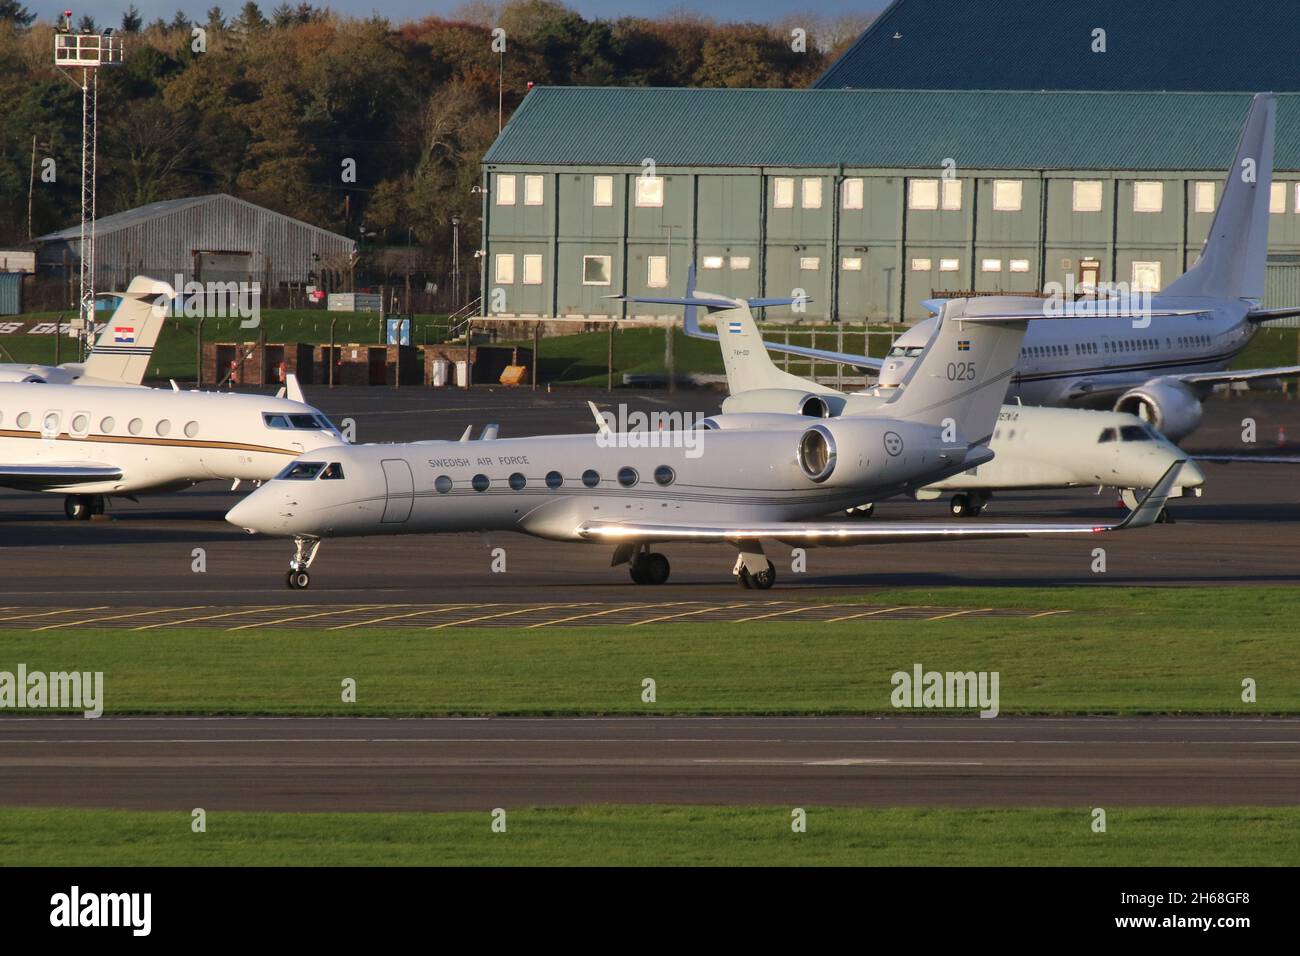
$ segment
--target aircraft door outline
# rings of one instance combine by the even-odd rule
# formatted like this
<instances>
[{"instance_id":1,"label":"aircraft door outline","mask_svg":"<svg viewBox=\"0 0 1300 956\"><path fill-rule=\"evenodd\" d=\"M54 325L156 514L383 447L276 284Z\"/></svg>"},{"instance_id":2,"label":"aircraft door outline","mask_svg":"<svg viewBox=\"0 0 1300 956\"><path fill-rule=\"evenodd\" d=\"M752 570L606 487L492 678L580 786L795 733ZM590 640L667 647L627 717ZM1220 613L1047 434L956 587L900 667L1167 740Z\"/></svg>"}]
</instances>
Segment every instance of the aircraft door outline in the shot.
<instances>
[{"instance_id":1,"label":"aircraft door outline","mask_svg":"<svg viewBox=\"0 0 1300 956\"><path fill-rule=\"evenodd\" d=\"M413 474L408 462L403 459L382 459L381 463L386 487L385 505L381 523L402 523L409 519L413 508L414 487Z\"/></svg>"}]
</instances>

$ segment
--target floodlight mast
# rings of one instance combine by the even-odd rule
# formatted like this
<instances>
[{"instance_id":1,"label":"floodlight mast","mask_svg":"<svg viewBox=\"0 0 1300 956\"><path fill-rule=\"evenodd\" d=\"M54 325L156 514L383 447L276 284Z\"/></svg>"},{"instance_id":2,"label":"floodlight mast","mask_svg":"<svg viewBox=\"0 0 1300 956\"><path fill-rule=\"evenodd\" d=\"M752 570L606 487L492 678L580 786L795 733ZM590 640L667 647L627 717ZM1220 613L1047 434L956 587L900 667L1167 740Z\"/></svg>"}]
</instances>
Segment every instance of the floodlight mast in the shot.
<instances>
[{"instance_id":1,"label":"floodlight mast","mask_svg":"<svg viewBox=\"0 0 1300 956\"><path fill-rule=\"evenodd\" d=\"M71 32L71 11L65 11L54 39L55 64L82 90L82 129L79 251L79 304L81 356L85 357L89 344L95 340L95 280L96 276L95 237L97 206L96 171L97 147L97 99L99 70L104 67L120 66L122 62L122 38L112 32L79 34Z\"/></svg>"}]
</instances>

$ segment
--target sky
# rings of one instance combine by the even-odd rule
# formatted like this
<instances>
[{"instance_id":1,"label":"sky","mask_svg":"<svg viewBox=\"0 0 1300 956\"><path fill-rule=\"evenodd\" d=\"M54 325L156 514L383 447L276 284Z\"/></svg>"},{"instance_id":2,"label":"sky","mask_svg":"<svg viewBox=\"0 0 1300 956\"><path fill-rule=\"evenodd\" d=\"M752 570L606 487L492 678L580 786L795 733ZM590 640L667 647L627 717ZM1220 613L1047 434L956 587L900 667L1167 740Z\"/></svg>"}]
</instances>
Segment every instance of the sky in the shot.
<instances>
[{"instance_id":1,"label":"sky","mask_svg":"<svg viewBox=\"0 0 1300 956\"><path fill-rule=\"evenodd\" d=\"M876 11L885 5L884 0L710 0L706 3L693 4L682 0L567 0L566 5L590 19L596 17L611 19L626 15L653 16L680 9L699 13L719 21L780 21L792 13L809 12L827 17ZM394 22L417 19L431 15L447 15L463 4L461 0L386 0L382 4L371 0L326 0L318 4L351 16L368 16L377 10ZM132 0L111 0L80 6L73 0L63 3L26 1L25 5L43 20L54 20L64 9L72 9L76 20L86 14L92 15L100 26L116 25ZM245 0L134 0L146 23L160 17L170 21L177 10L183 10L193 19L202 19L208 8L218 4L228 16L238 10ZM280 0L259 0L259 5L266 14L279 4Z\"/></svg>"}]
</instances>

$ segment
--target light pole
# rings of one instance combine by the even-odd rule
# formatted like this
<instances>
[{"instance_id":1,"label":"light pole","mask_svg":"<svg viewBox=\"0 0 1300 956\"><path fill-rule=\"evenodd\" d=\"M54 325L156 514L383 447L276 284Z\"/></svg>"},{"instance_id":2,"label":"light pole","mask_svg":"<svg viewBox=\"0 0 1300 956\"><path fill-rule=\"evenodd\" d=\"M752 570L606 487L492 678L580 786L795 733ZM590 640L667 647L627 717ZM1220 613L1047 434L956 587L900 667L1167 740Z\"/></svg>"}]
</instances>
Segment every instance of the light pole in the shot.
<instances>
[{"instance_id":1,"label":"light pole","mask_svg":"<svg viewBox=\"0 0 1300 956\"><path fill-rule=\"evenodd\" d=\"M452 275L453 311L458 311L460 307L460 294L459 290L460 282L459 257L459 227L460 221L459 217L452 217L453 235L452 258Z\"/></svg>"}]
</instances>

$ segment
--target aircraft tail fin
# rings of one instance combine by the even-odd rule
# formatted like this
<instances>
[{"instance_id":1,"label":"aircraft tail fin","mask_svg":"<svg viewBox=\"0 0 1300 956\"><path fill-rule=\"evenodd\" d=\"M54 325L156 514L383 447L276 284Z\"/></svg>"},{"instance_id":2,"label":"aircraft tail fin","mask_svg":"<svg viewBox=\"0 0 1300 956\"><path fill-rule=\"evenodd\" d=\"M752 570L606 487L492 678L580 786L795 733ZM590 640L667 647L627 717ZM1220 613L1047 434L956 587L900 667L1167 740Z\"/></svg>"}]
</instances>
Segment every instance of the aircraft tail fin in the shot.
<instances>
[{"instance_id":1,"label":"aircraft tail fin","mask_svg":"<svg viewBox=\"0 0 1300 956\"><path fill-rule=\"evenodd\" d=\"M785 371L777 367L767 349L748 305L744 305L714 313L718 331L718 339L728 383L728 390L732 396L755 389L785 388L828 393L834 390Z\"/></svg>"},{"instance_id":2,"label":"aircraft tail fin","mask_svg":"<svg viewBox=\"0 0 1300 956\"><path fill-rule=\"evenodd\" d=\"M997 314L995 299L980 300L975 312L970 310L971 300L956 299L946 302L935 332L901 384L897 397L882 408L882 412L907 420L942 426L950 419L958 431L970 444L985 444L991 436L1015 367L1029 318ZM994 312L981 317L977 311L993 306Z\"/></svg>"},{"instance_id":3,"label":"aircraft tail fin","mask_svg":"<svg viewBox=\"0 0 1300 956\"><path fill-rule=\"evenodd\" d=\"M131 281L118 307L105 325L84 365L83 376L98 381L129 385L140 385L143 381L158 338L176 292L168 283L138 275Z\"/></svg>"},{"instance_id":4,"label":"aircraft tail fin","mask_svg":"<svg viewBox=\"0 0 1300 956\"><path fill-rule=\"evenodd\" d=\"M1262 299L1265 293L1270 194L1273 168L1276 98L1273 93L1260 93L1254 97L1223 192L1199 258L1192 267L1162 290L1161 296L1209 297L1229 299Z\"/></svg>"}]
</instances>

